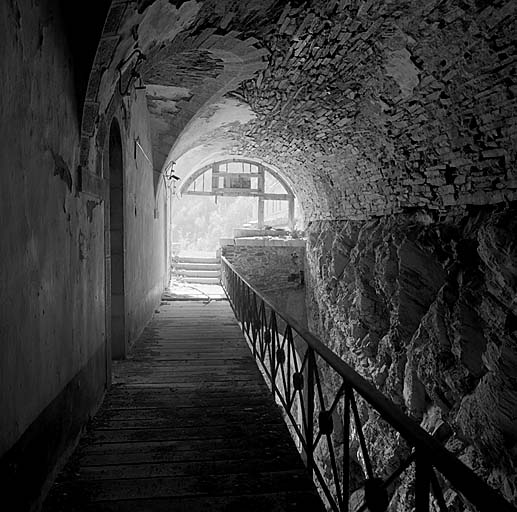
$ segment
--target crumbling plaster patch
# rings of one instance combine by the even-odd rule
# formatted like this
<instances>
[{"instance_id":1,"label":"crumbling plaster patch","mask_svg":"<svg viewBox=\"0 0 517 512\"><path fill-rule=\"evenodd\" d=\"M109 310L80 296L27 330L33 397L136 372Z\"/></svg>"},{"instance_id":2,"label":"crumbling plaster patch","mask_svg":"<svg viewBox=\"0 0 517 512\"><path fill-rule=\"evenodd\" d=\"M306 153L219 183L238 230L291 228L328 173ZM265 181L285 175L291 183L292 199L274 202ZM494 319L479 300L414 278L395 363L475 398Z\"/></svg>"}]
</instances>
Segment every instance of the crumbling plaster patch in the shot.
<instances>
[{"instance_id":1,"label":"crumbling plaster patch","mask_svg":"<svg viewBox=\"0 0 517 512\"><path fill-rule=\"evenodd\" d=\"M219 138L224 142L229 138L223 135L229 131L235 130L237 126L245 124L256 117L254 113L247 104L233 98L222 98L217 102L211 103L200 109L182 133L181 138L173 146L167 160L177 161L184 153L197 146L210 145L212 151ZM203 158L207 153L201 151L200 158ZM197 162L192 164L197 166Z\"/></svg>"},{"instance_id":2,"label":"crumbling plaster patch","mask_svg":"<svg viewBox=\"0 0 517 512\"><path fill-rule=\"evenodd\" d=\"M148 8L143 11L143 16L138 24L138 40L143 51L147 52L152 46L170 43L178 34L193 24L201 7L202 3L192 0L182 3L179 8L167 0L157 0L152 4L152 8Z\"/></svg>"},{"instance_id":3,"label":"crumbling plaster patch","mask_svg":"<svg viewBox=\"0 0 517 512\"><path fill-rule=\"evenodd\" d=\"M387 56L387 61L385 65L386 74L394 79L400 88L402 98L409 98L419 83L419 71L413 63L412 64L410 52L406 49L401 49L399 50L390 51Z\"/></svg>"}]
</instances>

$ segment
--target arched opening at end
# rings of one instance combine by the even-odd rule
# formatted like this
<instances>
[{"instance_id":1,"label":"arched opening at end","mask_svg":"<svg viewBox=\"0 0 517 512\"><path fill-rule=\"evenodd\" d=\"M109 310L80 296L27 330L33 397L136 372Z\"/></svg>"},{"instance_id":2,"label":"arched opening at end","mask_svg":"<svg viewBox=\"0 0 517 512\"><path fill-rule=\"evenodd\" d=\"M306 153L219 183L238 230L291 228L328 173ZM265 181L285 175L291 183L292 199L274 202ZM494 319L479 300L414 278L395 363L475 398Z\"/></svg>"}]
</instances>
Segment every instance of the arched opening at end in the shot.
<instances>
[{"instance_id":1,"label":"arched opening at end","mask_svg":"<svg viewBox=\"0 0 517 512\"><path fill-rule=\"evenodd\" d=\"M118 122L114 119L111 125L109 135L109 243L109 274L110 291L108 296L110 301L110 327L111 353L113 359L123 359L126 354L125 316L125 286L124 282L125 272L124 237L124 202L123 157L121 134Z\"/></svg>"},{"instance_id":2,"label":"arched opening at end","mask_svg":"<svg viewBox=\"0 0 517 512\"><path fill-rule=\"evenodd\" d=\"M262 163L253 160L233 157L214 161L191 172L179 183L177 197L183 200L176 202L176 209L173 222L173 238L176 250L183 249L213 251L219 247L219 239L237 236L264 236L276 234L286 236L295 232L296 222L295 206L297 202L293 188L277 171Z\"/></svg>"}]
</instances>

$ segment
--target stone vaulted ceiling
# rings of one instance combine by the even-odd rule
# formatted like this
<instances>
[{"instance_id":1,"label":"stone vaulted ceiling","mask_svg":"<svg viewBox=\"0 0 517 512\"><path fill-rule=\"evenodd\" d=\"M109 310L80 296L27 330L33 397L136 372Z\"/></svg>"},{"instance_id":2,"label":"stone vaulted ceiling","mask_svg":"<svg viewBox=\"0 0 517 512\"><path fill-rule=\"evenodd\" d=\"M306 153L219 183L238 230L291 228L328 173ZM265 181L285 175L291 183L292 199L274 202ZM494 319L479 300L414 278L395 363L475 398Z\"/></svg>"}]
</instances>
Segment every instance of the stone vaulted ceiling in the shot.
<instances>
[{"instance_id":1,"label":"stone vaulted ceiling","mask_svg":"<svg viewBox=\"0 0 517 512\"><path fill-rule=\"evenodd\" d=\"M307 218L363 218L417 208L441 218L467 206L514 200L517 189L516 148L517 89L515 44L517 2L513 0L315 0L311 1L251 0L151 0L132 2L114 0L108 15L90 79L83 117L83 143L86 148L119 80L116 67L137 47L147 56L140 66L150 115L155 170L161 170L171 159L179 175L185 175L213 155L254 157L279 168L297 191Z\"/></svg>"}]
</instances>

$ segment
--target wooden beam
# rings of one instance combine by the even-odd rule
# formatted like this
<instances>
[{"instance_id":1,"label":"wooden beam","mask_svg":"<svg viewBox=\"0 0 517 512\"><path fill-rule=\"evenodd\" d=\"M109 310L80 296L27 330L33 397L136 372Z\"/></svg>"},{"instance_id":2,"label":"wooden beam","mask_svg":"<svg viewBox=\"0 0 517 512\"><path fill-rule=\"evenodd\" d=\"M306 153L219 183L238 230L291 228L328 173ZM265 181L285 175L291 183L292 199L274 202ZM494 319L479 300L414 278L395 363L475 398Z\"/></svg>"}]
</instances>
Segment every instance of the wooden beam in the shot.
<instances>
[{"instance_id":1,"label":"wooden beam","mask_svg":"<svg viewBox=\"0 0 517 512\"><path fill-rule=\"evenodd\" d=\"M195 180L204 173L211 170L212 174L212 186L218 185L219 177L225 177L231 175L252 178L258 178L260 181L260 174L268 173L274 177L283 187L287 193L286 195L295 195L287 181L278 173L274 170L264 165L254 161L238 158L231 158L205 165L196 171L188 177L180 184L179 191L181 195L186 194L188 189ZM227 164L234 163L248 164L257 169L257 172L244 173L246 172L234 173L227 172ZM278 199L282 200L282 198L271 198ZM219 188L216 186L213 188Z\"/></svg>"},{"instance_id":2,"label":"wooden beam","mask_svg":"<svg viewBox=\"0 0 517 512\"><path fill-rule=\"evenodd\" d=\"M230 159L226 159L218 161L219 164L221 164L225 165L231 163L241 163L250 164L253 166L258 167L260 164L257 162L251 161L246 159L238 158L234 158ZM211 165L213 164L208 164Z\"/></svg>"},{"instance_id":3,"label":"wooden beam","mask_svg":"<svg viewBox=\"0 0 517 512\"><path fill-rule=\"evenodd\" d=\"M226 187L217 187L214 189L213 187L212 192L213 192L217 194L228 192L233 193L233 192L237 193L241 195L250 195L257 196L261 193L259 189L248 188Z\"/></svg>"},{"instance_id":4,"label":"wooden beam","mask_svg":"<svg viewBox=\"0 0 517 512\"><path fill-rule=\"evenodd\" d=\"M260 173L250 173L242 172L244 173L223 172L216 172L212 171L212 176L215 177L223 177L234 176L239 177L256 178L260 178Z\"/></svg>"},{"instance_id":5,"label":"wooden beam","mask_svg":"<svg viewBox=\"0 0 517 512\"><path fill-rule=\"evenodd\" d=\"M217 189L210 191L196 191L188 190L181 195L209 196L227 196L236 197L240 196L249 197L263 197L264 200L280 200L287 201L292 197L288 194L261 193L255 190L245 189Z\"/></svg>"},{"instance_id":6,"label":"wooden beam","mask_svg":"<svg viewBox=\"0 0 517 512\"><path fill-rule=\"evenodd\" d=\"M258 179L258 188L261 193L265 192L265 173L263 165L259 166Z\"/></svg>"}]
</instances>

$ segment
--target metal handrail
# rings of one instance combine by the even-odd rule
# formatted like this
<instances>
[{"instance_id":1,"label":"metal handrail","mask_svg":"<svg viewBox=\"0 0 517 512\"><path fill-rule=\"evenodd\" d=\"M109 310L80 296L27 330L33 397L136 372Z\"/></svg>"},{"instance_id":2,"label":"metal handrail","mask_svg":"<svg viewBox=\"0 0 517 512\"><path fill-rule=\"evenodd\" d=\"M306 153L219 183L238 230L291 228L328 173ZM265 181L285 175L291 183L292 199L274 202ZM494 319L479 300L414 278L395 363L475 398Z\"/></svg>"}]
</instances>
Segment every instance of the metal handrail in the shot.
<instances>
[{"instance_id":1,"label":"metal handrail","mask_svg":"<svg viewBox=\"0 0 517 512\"><path fill-rule=\"evenodd\" d=\"M413 463L415 464L415 502L417 512L429 511L431 490L440 511L448 510L434 468L447 479L454 490L460 492L479 512L517 512L499 493L487 484L378 390L290 315L278 311L278 307L269 300L242 276L226 258L221 257L222 274L221 281L235 313L251 343L255 357L267 376L273 393L282 404L300 441L309 471L316 476L332 510L339 512L348 511L349 495L349 458L350 426L354 420L362 451L368 485L365 485L365 504L358 510L384 510L384 506L369 502L368 487L374 494L381 492ZM354 393L358 394L387 422L400 434L413 449L411 456L398 471L384 482L374 477L358 413ZM317 361L318 357L341 377L342 382L331 407L325 407ZM331 443L332 419L340 400L343 400L344 432L343 468L340 473ZM325 437L328 442L335 485L334 494L314 460L314 450L320 439ZM302 427L297 426L292 413L292 407L297 393L303 418ZM296 362L302 357L295 345L293 331L297 333L306 346L305 354L301 363ZM315 429L316 423L315 410L317 395L320 399L319 430ZM286 325L283 336L279 333L278 318Z\"/></svg>"}]
</instances>

